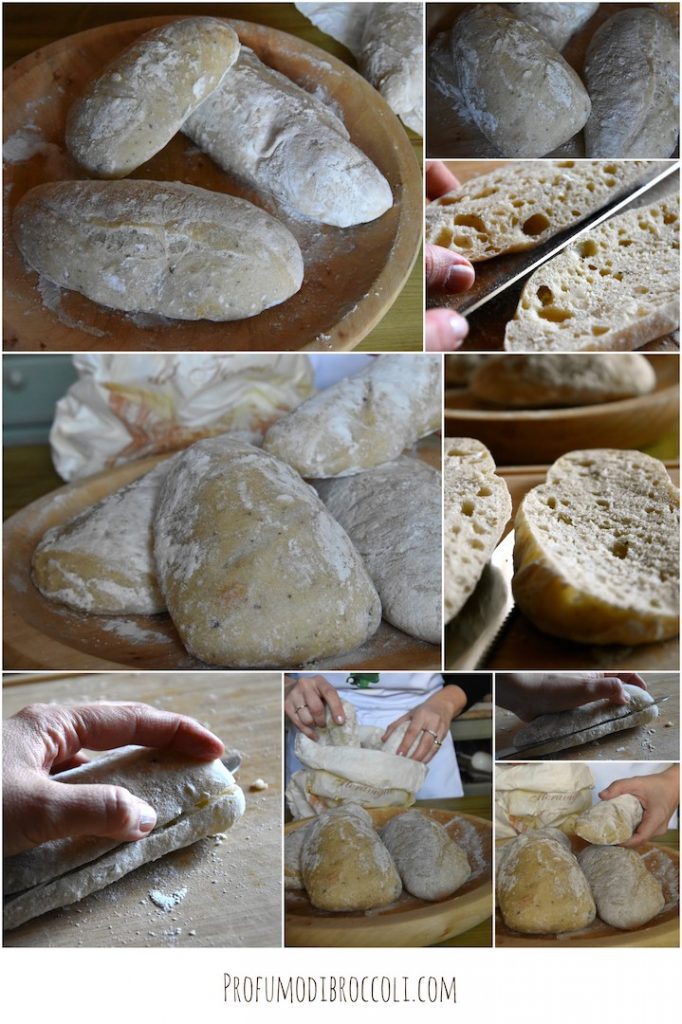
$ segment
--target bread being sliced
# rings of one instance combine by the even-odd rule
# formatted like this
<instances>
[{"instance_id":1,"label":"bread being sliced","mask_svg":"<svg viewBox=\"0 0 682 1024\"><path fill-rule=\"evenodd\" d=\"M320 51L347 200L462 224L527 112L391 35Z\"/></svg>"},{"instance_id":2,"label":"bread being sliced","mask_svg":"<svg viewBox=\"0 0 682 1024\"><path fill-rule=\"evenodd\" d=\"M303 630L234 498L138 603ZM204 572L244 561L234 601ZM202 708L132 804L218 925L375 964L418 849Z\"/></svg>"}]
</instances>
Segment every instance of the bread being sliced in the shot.
<instances>
[{"instance_id":1,"label":"bread being sliced","mask_svg":"<svg viewBox=\"0 0 682 1024\"><path fill-rule=\"evenodd\" d=\"M617 215L578 238L561 253L534 272L524 286L514 318L506 327L504 345L507 351L562 351L632 350L675 329L679 323L679 197L668 197L647 206Z\"/></svg>"},{"instance_id":2,"label":"bread being sliced","mask_svg":"<svg viewBox=\"0 0 682 1024\"><path fill-rule=\"evenodd\" d=\"M495 464L488 449L477 440L466 438L446 438L444 448L444 597L445 622L456 616L475 587L502 534L511 514L511 500L505 481L495 473Z\"/></svg>"},{"instance_id":3,"label":"bread being sliced","mask_svg":"<svg viewBox=\"0 0 682 1024\"><path fill-rule=\"evenodd\" d=\"M463 254L472 262L479 262L501 254L531 249L604 206L636 184L652 176L663 164L648 160L578 161L569 159L511 162L487 174L468 180L458 189L435 200L426 208L426 241Z\"/></svg>"},{"instance_id":4,"label":"bread being sliced","mask_svg":"<svg viewBox=\"0 0 682 1024\"><path fill-rule=\"evenodd\" d=\"M557 460L548 472L547 481L527 492L516 515L513 592L520 609L541 631L581 643L637 645L675 637L679 630L679 490L673 485L662 462L638 451L596 449L569 452Z\"/></svg>"}]
</instances>

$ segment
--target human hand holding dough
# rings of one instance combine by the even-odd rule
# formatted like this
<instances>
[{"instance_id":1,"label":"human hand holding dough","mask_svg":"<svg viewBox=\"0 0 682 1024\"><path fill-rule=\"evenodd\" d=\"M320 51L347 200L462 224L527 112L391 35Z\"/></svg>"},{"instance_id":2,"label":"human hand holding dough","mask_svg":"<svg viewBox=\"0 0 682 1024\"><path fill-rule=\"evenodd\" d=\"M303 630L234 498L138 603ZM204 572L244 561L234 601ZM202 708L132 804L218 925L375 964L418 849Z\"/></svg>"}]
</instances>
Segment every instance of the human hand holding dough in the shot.
<instances>
[{"instance_id":1,"label":"human hand holding dough","mask_svg":"<svg viewBox=\"0 0 682 1024\"><path fill-rule=\"evenodd\" d=\"M431 761L441 747L453 718L463 710L467 699L459 686L446 686L388 726L382 739L385 744L394 732L405 723L409 724L395 752L398 756L406 756L426 764Z\"/></svg>"},{"instance_id":2,"label":"human hand holding dough","mask_svg":"<svg viewBox=\"0 0 682 1024\"><path fill-rule=\"evenodd\" d=\"M600 699L608 699L613 705L624 705L631 702L625 685L636 686L646 691L647 687L642 677L635 673L582 672L578 673L561 672L557 673L501 673L497 676L496 689L496 701L498 705L511 711L524 721L530 721L539 716L569 710Z\"/></svg>"},{"instance_id":3,"label":"human hand holding dough","mask_svg":"<svg viewBox=\"0 0 682 1024\"><path fill-rule=\"evenodd\" d=\"M631 794L638 799L644 809L644 815L632 837L622 844L625 847L636 847L656 836L664 834L667 830L669 820L679 803L679 765L675 764L662 772L649 775L617 780L598 794L601 800L610 800L623 794Z\"/></svg>"},{"instance_id":4,"label":"human hand holding dough","mask_svg":"<svg viewBox=\"0 0 682 1024\"><path fill-rule=\"evenodd\" d=\"M313 741L317 741L318 737L316 729L325 728L330 714L339 727L345 723L344 709L335 687L320 674L307 677L302 677L295 680L285 681L285 693L284 710L291 723Z\"/></svg>"}]
</instances>

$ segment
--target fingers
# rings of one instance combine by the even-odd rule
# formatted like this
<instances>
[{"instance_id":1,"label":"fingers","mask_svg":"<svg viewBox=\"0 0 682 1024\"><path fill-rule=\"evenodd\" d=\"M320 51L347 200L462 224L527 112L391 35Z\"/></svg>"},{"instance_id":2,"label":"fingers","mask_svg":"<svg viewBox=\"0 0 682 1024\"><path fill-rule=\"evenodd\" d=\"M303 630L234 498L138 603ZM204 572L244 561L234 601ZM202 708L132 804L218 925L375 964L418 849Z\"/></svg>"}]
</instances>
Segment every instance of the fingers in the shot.
<instances>
[{"instance_id":1,"label":"fingers","mask_svg":"<svg viewBox=\"0 0 682 1024\"><path fill-rule=\"evenodd\" d=\"M460 187L460 183L453 173L440 161L428 161L426 164L425 176L426 190L426 195L428 199L436 199L443 195Z\"/></svg>"},{"instance_id":2,"label":"fingers","mask_svg":"<svg viewBox=\"0 0 682 1024\"><path fill-rule=\"evenodd\" d=\"M608 677L614 676L618 678L625 684L636 686L644 690L648 690L646 682L639 674L630 672L623 672L613 673L607 672L603 674Z\"/></svg>"},{"instance_id":3,"label":"fingers","mask_svg":"<svg viewBox=\"0 0 682 1024\"><path fill-rule=\"evenodd\" d=\"M50 771L50 775L55 775L87 763L89 759L83 754L79 753L58 764L53 765Z\"/></svg>"},{"instance_id":4,"label":"fingers","mask_svg":"<svg viewBox=\"0 0 682 1024\"><path fill-rule=\"evenodd\" d=\"M458 313L445 309L431 309L425 313L425 346L427 351L434 352L443 352L454 351L460 347L462 342L466 338L469 329L466 320Z\"/></svg>"},{"instance_id":5,"label":"fingers","mask_svg":"<svg viewBox=\"0 0 682 1024\"><path fill-rule=\"evenodd\" d=\"M302 718L307 712L310 716L312 724L320 728L325 728L326 724L326 706L324 701L318 693L312 688L306 695L307 708L302 709L300 713ZM305 720L307 721L307 715Z\"/></svg>"},{"instance_id":6,"label":"fingers","mask_svg":"<svg viewBox=\"0 0 682 1024\"><path fill-rule=\"evenodd\" d=\"M427 288L431 290L448 293L459 293L472 287L475 279L475 272L471 263L463 256L440 246L428 244L425 247L425 276Z\"/></svg>"},{"instance_id":7,"label":"fingers","mask_svg":"<svg viewBox=\"0 0 682 1024\"><path fill-rule=\"evenodd\" d=\"M335 687L325 680L320 685L320 691L329 707L335 722L340 725L345 722L345 717L341 700Z\"/></svg>"},{"instance_id":8,"label":"fingers","mask_svg":"<svg viewBox=\"0 0 682 1024\"><path fill-rule=\"evenodd\" d=\"M405 714L388 725L385 732L382 737L382 743L385 743L395 730L404 722L409 720L410 716L409 714Z\"/></svg>"}]
</instances>

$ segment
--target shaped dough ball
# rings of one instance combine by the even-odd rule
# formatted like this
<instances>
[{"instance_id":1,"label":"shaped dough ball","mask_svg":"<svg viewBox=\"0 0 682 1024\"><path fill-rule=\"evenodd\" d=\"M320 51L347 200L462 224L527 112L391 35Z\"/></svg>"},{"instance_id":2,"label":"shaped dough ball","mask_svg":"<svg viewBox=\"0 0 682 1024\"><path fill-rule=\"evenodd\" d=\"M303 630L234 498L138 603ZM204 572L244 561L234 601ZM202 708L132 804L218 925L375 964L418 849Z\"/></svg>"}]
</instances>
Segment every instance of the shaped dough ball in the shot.
<instances>
[{"instance_id":1,"label":"shaped dough ball","mask_svg":"<svg viewBox=\"0 0 682 1024\"><path fill-rule=\"evenodd\" d=\"M639 927L655 917L664 907L665 901L661 885L647 869L641 857L633 850L610 846L604 847L587 847L578 857L579 864L588 881L597 906L599 917L606 923L618 929L631 929Z\"/></svg>"},{"instance_id":2,"label":"shaped dough ball","mask_svg":"<svg viewBox=\"0 0 682 1024\"><path fill-rule=\"evenodd\" d=\"M462 886L471 875L471 870L465 851L453 841L444 827L436 820L416 810L394 816L382 829L381 838L394 860L405 889L417 898L425 900L438 900L450 895Z\"/></svg>"},{"instance_id":3,"label":"shaped dough ball","mask_svg":"<svg viewBox=\"0 0 682 1024\"><path fill-rule=\"evenodd\" d=\"M575 833L592 844L613 845L624 843L632 836L642 819L644 811L638 799L629 793L610 799L604 800L590 808L577 818L575 825Z\"/></svg>"}]
</instances>

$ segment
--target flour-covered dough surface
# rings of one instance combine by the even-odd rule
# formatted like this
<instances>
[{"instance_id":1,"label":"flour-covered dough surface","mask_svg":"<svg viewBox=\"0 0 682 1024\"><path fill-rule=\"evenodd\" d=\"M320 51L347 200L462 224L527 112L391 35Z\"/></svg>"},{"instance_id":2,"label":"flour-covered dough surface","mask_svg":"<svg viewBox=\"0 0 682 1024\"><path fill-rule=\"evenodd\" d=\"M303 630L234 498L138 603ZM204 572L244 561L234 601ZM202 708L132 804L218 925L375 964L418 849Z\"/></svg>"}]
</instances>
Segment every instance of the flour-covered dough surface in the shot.
<instances>
[{"instance_id":1,"label":"flour-covered dough surface","mask_svg":"<svg viewBox=\"0 0 682 1024\"><path fill-rule=\"evenodd\" d=\"M393 858L405 889L417 898L430 901L442 899L452 894L464 884L472 873L465 851L452 840L442 824L416 809L392 817L380 831L381 839Z\"/></svg>"},{"instance_id":2,"label":"flour-covered dough surface","mask_svg":"<svg viewBox=\"0 0 682 1024\"><path fill-rule=\"evenodd\" d=\"M614 845L626 842L635 832L643 817L644 809L638 798L631 794L623 794L612 799L602 800L579 816L575 823L575 833L592 844L605 845Z\"/></svg>"},{"instance_id":3,"label":"flour-covered dough surface","mask_svg":"<svg viewBox=\"0 0 682 1024\"><path fill-rule=\"evenodd\" d=\"M665 900L661 884L647 869L641 856L634 850L608 846L591 846L581 852L578 860L592 891L600 919L613 927L626 930L637 928L647 923L663 909Z\"/></svg>"}]
</instances>

